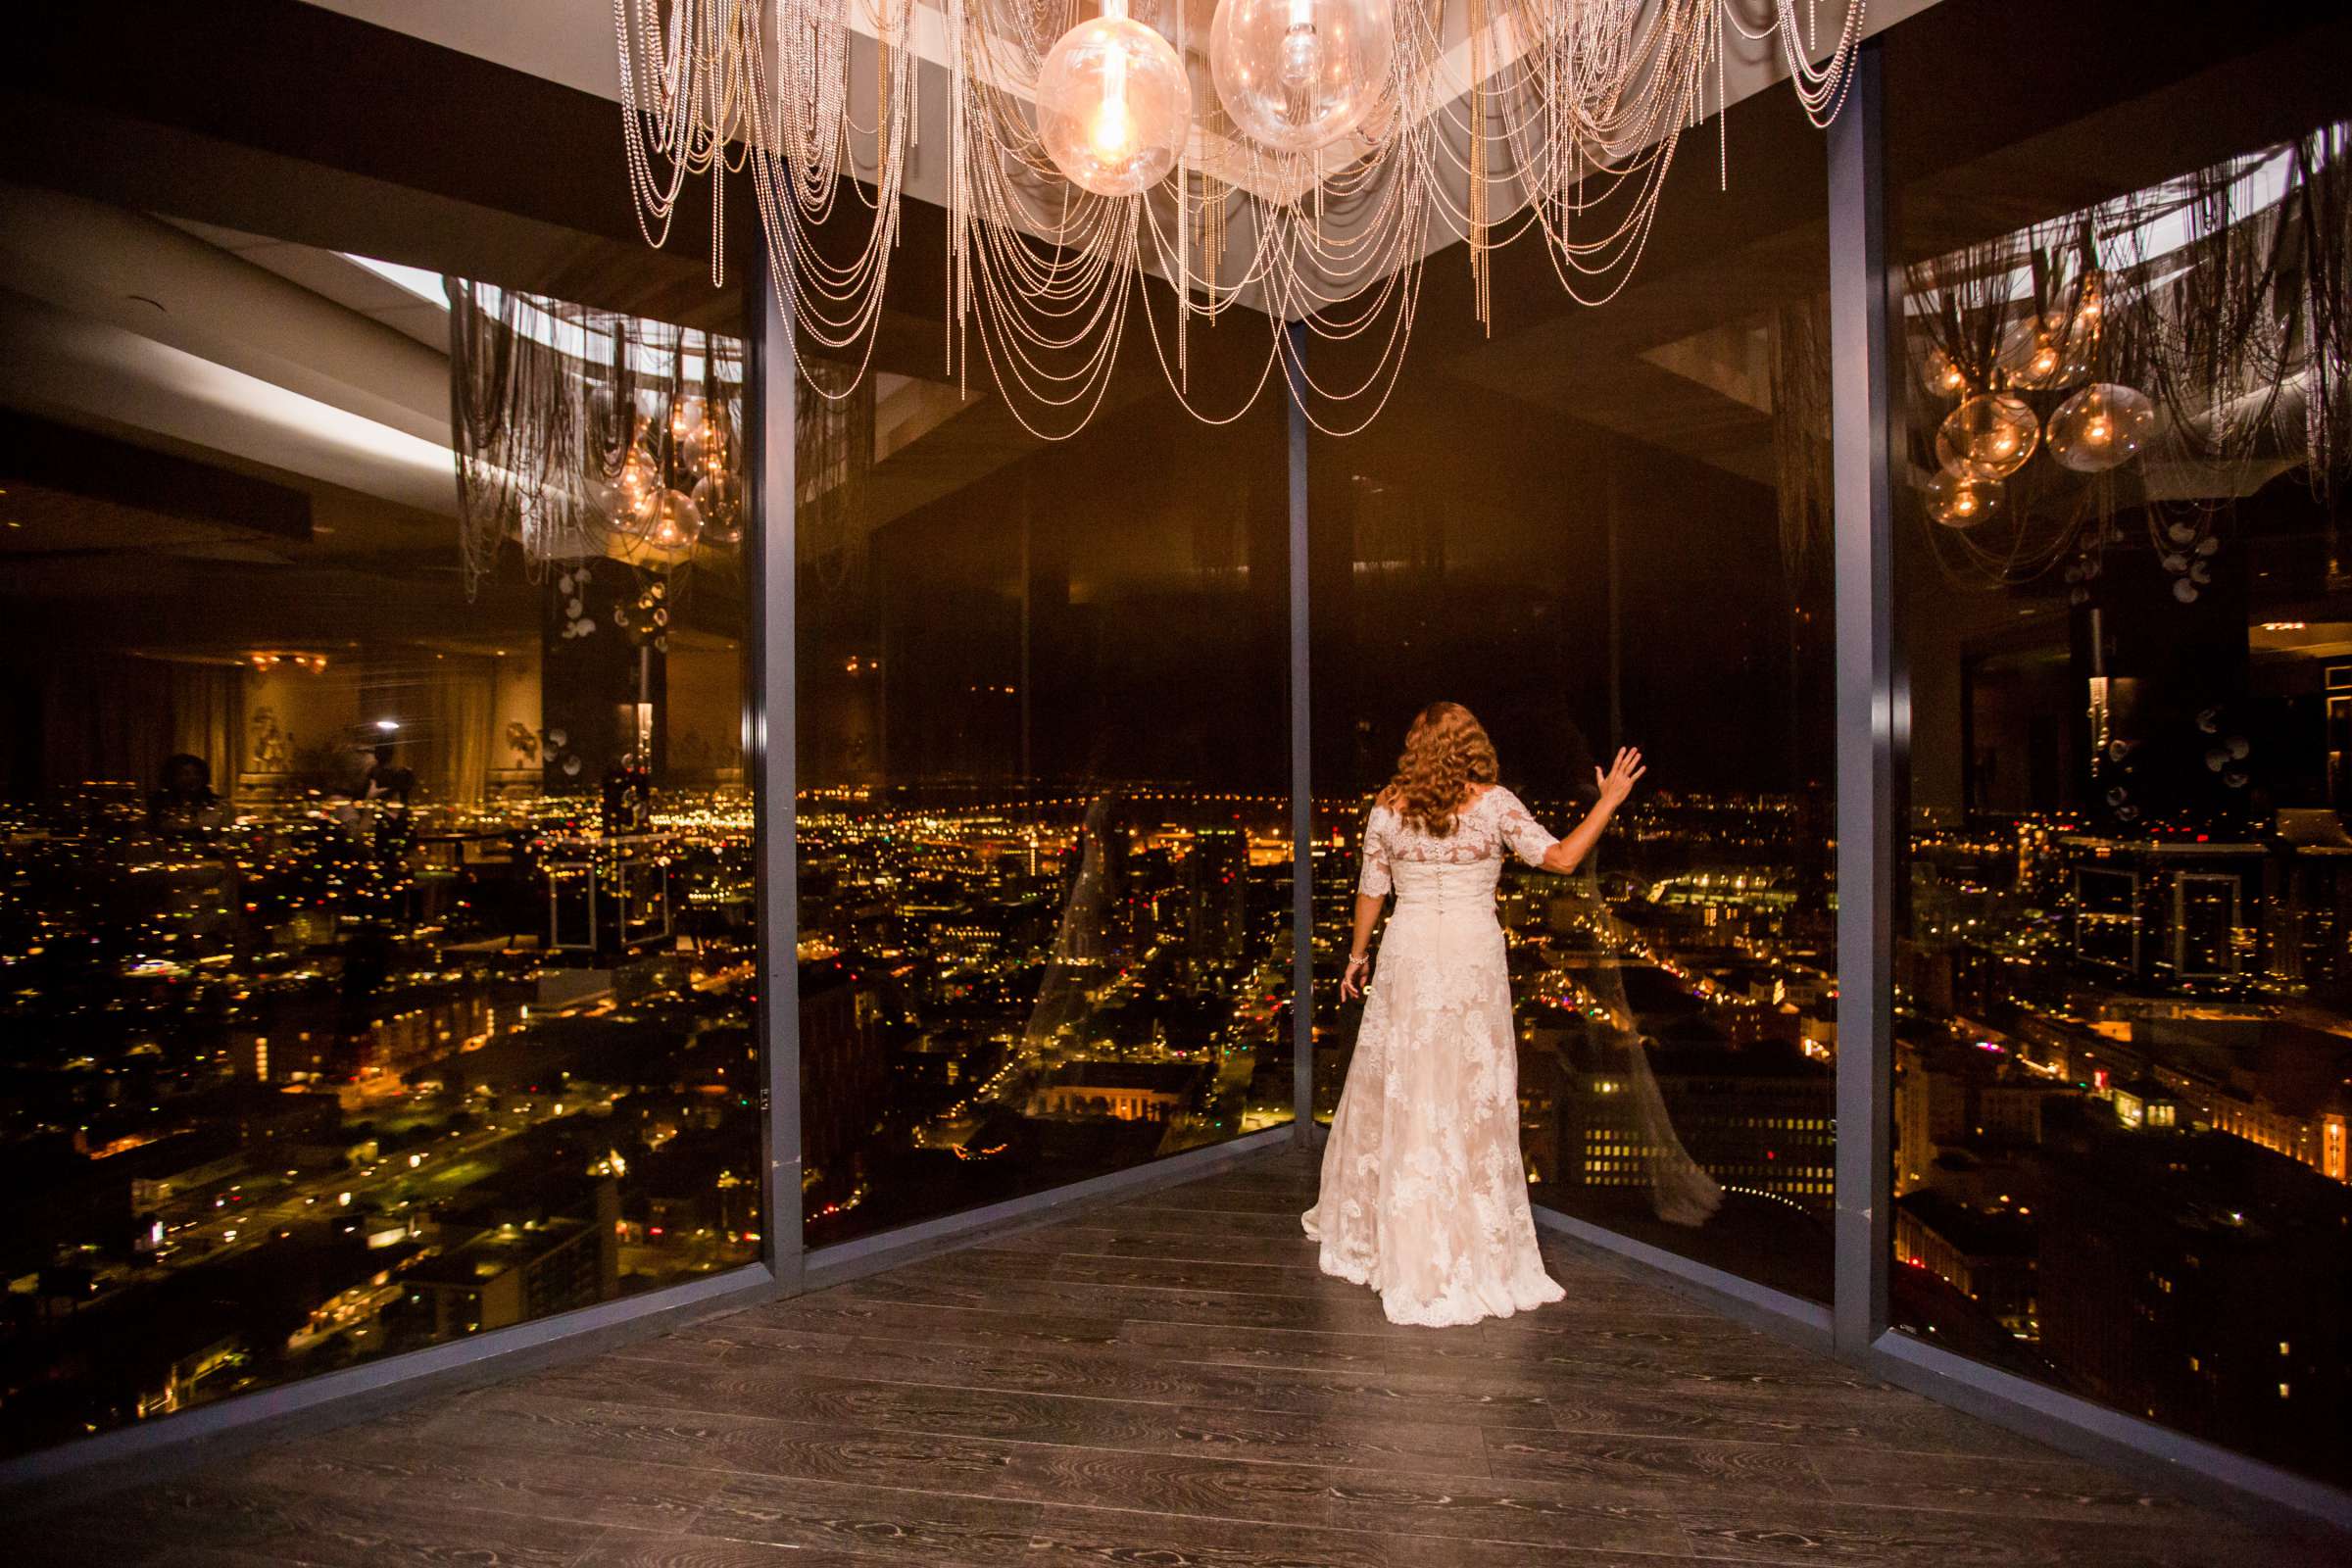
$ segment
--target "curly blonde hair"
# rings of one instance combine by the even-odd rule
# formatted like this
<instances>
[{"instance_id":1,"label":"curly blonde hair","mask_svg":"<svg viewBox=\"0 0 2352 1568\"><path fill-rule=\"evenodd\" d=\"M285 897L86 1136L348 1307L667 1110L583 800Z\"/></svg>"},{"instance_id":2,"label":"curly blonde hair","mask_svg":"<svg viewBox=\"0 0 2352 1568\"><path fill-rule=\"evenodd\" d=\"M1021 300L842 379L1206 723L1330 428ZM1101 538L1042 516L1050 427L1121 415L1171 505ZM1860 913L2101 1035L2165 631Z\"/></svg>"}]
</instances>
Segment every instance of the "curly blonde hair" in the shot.
<instances>
[{"instance_id":1,"label":"curly blonde hair","mask_svg":"<svg viewBox=\"0 0 2352 1568\"><path fill-rule=\"evenodd\" d=\"M1449 835L1474 783L1493 784L1497 776L1497 755L1488 735L1474 715L1459 704L1442 701L1426 707L1413 719L1394 776L1378 799L1396 812L1405 824L1439 838Z\"/></svg>"}]
</instances>

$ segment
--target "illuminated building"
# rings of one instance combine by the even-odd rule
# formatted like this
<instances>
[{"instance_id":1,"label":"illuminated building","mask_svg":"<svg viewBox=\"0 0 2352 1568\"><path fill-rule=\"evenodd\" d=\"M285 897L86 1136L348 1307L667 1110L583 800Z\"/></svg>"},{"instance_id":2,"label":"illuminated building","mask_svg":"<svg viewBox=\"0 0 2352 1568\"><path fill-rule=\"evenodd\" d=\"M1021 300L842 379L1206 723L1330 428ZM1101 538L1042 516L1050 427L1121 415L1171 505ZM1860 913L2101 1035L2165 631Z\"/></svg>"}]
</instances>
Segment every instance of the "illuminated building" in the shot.
<instances>
[{"instance_id":1,"label":"illuminated building","mask_svg":"<svg viewBox=\"0 0 2352 1568\"><path fill-rule=\"evenodd\" d=\"M618 1294L615 1232L618 1219L617 1189L610 1179L592 1183L565 1207L525 1200L479 1206L441 1222L438 1253L399 1276L411 1304L430 1319L432 1338L462 1337L609 1299Z\"/></svg>"}]
</instances>

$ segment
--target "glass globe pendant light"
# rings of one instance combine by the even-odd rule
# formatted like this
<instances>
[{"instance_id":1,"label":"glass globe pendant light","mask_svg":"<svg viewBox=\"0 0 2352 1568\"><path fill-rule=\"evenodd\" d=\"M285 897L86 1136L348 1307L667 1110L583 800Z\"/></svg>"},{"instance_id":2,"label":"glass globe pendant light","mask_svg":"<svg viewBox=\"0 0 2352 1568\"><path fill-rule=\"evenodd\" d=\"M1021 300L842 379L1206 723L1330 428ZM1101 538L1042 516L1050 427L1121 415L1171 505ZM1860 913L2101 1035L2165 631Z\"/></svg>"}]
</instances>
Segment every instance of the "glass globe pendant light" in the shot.
<instances>
[{"instance_id":1,"label":"glass globe pendant light","mask_svg":"<svg viewBox=\"0 0 2352 1568\"><path fill-rule=\"evenodd\" d=\"M646 564L672 565L689 558L704 529L704 517L699 506L686 492L667 487L652 494L626 523L622 557Z\"/></svg>"},{"instance_id":2,"label":"glass globe pendant light","mask_svg":"<svg viewBox=\"0 0 2352 1568\"><path fill-rule=\"evenodd\" d=\"M1101 15L1072 28L1052 47L1038 75L1036 99L1040 136L1053 163L1073 184L1102 196L1131 196L1151 187L1173 171L1190 132L1191 85L1173 47L1154 30L1127 17L1127 0L1103 0Z\"/></svg>"},{"instance_id":3,"label":"glass globe pendant light","mask_svg":"<svg viewBox=\"0 0 2352 1568\"><path fill-rule=\"evenodd\" d=\"M2058 356L2057 368L2039 384L2052 390L2078 385L2092 378L2100 358L2105 318L2105 274L2093 268L2083 273L2073 312L2066 319L2048 323L2045 330Z\"/></svg>"},{"instance_id":4,"label":"glass globe pendant light","mask_svg":"<svg viewBox=\"0 0 2352 1568\"><path fill-rule=\"evenodd\" d=\"M593 458L584 488L587 499L602 515L616 523L626 524L661 488L662 466L655 452L651 432L641 427L633 434L617 471L608 476Z\"/></svg>"},{"instance_id":5,"label":"glass globe pendant light","mask_svg":"<svg viewBox=\"0 0 2352 1568\"><path fill-rule=\"evenodd\" d=\"M1982 522L2001 510L2005 500L2005 486L2000 479L1977 477L1949 467L1936 471L1927 485L1927 504L1930 514L1937 523L1954 528L1966 528Z\"/></svg>"},{"instance_id":6,"label":"glass globe pendant light","mask_svg":"<svg viewBox=\"0 0 2352 1568\"><path fill-rule=\"evenodd\" d=\"M2053 459L2065 467L2082 472L2104 472L2120 466L2141 452L2153 430L2156 416L2151 400L2135 389L2119 383L2095 382L2074 393L2050 416L2046 438Z\"/></svg>"},{"instance_id":7,"label":"glass globe pendant light","mask_svg":"<svg viewBox=\"0 0 2352 1568\"><path fill-rule=\"evenodd\" d=\"M703 537L715 544L733 547L743 540L739 493L725 472L715 470L696 482L689 499L703 520Z\"/></svg>"},{"instance_id":8,"label":"glass globe pendant light","mask_svg":"<svg viewBox=\"0 0 2352 1568\"><path fill-rule=\"evenodd\" d=\"M687 395L676 398L671 407L668 427L671 440L683 449L686 445L700 440L706 424L706 412L703 400L697 396Z\"/></svg>"},{"instance_id":9,"label":"glass globe pendant light","mask_svg":"<svg viewBox=\"0 0 2352 1568\"><path fill-rule=\"evenodd\" d=\"M1932 346L1928 351L1922 369L1923 384L1931 392L1938 396L1948 398L1965 396L1968 388L1967 374L1956 360L1940 346Z\"/></svg>"},{"instance_id":10,"label":"glass globe pendant light","mask_svg":"<svg viewBox=\"0 0 2352 1568\"><path fill-rule=\"evenodd\" d=\"M742 541L741 490L729 468L726 428L722 420L712 419L706 427L708 431L697 466L701 475L693 484L689 497L703 520L702 538L708 543L729 547Z\"/></svg>"},{"instance_id":11,"label":"glass globe pendant light","mask_svg":"<svg viewBox=\"0 0 2352 1568\"><path fill-rule=\"evenodd\" d=\"M1209 52L1211 75L1220 101L1235 123L1252 139L1278 152L1304 153L1329 145L1359 125L1386 91L1395 43L1395 24L1390 0L1221 0L1212 20Z\"/></svg>"},{"instance_id":12,"label":"glass globe pendant light","mask_svg":"<svg viewBox=\"0 0 2352 1568\"><path fill-rule=\"evenodd\" d=\"M2063 335L2049 328L2038 317L2022 325L2003 348L1999 359L2011 386L2031 390L2051 389L2064 384L2070 366Z\"/></svg>"},{"instance_id":13,"label":"glass globe pendant light","mask_svg":"<svg viewBox=\"0 0 2352 1568\"><path fill-rule=\"evenodd\" d=\"M1968 398L1944 419L1936 435L1936 451L1944 466L1977 478L2001 479L2018 470L2032 455L2039 441L2039 421L2025 401L2006 393L1984 393Z\"/></svg>"}]
</instances>

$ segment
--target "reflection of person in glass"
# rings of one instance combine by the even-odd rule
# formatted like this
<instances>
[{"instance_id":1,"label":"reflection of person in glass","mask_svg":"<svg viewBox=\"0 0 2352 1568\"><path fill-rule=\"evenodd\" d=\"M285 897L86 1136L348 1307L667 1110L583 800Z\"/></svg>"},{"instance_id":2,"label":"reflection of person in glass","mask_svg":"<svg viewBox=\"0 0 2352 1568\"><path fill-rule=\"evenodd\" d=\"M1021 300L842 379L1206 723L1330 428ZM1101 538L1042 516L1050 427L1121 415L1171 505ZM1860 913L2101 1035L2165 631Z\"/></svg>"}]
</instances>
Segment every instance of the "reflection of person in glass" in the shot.
<instances>
[{"instance_id":1,"label":"reflection of person in glass","mask_svg":"<svg viewBox=\"0 0 2352 1568\"><path fill-rule=\"evenodd\" d=\"M210 764L202 758L185 753L170 757L164 766L161 787L149 799L149 824L155 832L179 835L221 827L224 813L219 797L212 788Z\"/></svg>"},{"instance_id":2,"label":"reflection of person in glass","mask_svg":"<svg viewBox=\"0 0 2352 1568\"><path fill-rule=\"evenodd\" d=\"M194 754L176 754L165 761L160 788L149 797L148 825L151 832L174 847L163 855L136 854L137 865L127 876L127 885L153 898L138 916L154 930L170 931L177 959L241 951L244 928L240 913L240 878L235 858L221 832L230 825L228 809L213 788L210 763Z\"/></svg>"},{"instance_id":3,"label":"reflection of person in glass","mask_svg":"<svg viewBox=\"0 0 2352 1568\"><path fill-rule=\"evenodd\" d=\"M416 781L414 769L398 762L395 745L380 741L374 748L363 784L362 798L376 808L373 849L379 860L389 865L404 857L415 839L410 801Z\"/></svg>"},{"instance_id":4,"label":"reflection of person in glass","mask_svg":"<svg viewBox=\"0 0 2352 1568\"><path fill-rule=\"evenodd\" d=\"M637 753L631 752L613 760L600 781L601 819L603 832L610 837L647 832L652 822L652 777Z\"/></svg>"},{"instance_id":5,"label":"reflection of person in glass","mask_svg":"<svg viewBox=\"0 0 2352 1568\"><path fill-rule=\"evenodd\" d=\"M406 811L415 787L416 777L413 769L398 762L396 746L389 742L379 742L373 749L370 762L366 771L363 792L363 799L380 802Z\"/></svg>"},{"instance_id":6,"label":"reflection of person in glass","mask_svg":"<svg viewBox=\"0 0 2352 1568\"><path fill-rule=\"evenodd\" d=\"M1638 751L1621 750L1606 772L1596 769L1598 800L1566 839L1555 839L1498 783L1495 750L1473 714L1457 704L1437 702L1415 716L1395 775L1376 801L1367 823L1344 997L1361 992L1371 968L1370 938L1389 894L1397 899L1324 1156L1318 1204L1301 1218L1325 1272L1377 1289L1390 1321L1434 1326L1464 1324L1537 1307L1565 1294L1544 1269L1531 1215L1520 1139L1516 1035L1495 893L1505 853L1547 871L1566 874L1583 862L1643 771Z\"/></svg>"}]
</instances>

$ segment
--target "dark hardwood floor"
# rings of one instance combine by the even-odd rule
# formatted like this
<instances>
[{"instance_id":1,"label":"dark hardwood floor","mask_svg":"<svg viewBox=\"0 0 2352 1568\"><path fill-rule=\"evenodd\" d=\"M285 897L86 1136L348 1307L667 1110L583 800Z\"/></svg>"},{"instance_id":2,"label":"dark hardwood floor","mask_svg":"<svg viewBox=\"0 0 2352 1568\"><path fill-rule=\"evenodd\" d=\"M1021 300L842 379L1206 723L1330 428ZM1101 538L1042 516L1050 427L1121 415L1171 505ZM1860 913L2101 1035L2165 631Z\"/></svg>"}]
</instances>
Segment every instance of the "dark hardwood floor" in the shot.
<instances>
[{"instance_id":1,"label":"dark hardwood floor","mask_svg":"<svg viewBox=\"0 0 2352 1568\"><path fill-rule=\"evenodd\" d=\"M1588 1253L1546 1241L1568 1301L1517 1318L1442 1332L1389 1326L1370 1293L1321 1276L1295 1218L1311 1195L1312 1166L1284 1154L827 1291L710 1321L603 1357L419 1403L385 1418L244 1453L189 1474L16 1523L11 1560L104 1565L543 1565L547 1568L874 1568L883 1563L1118 1568L1659 1568L1674 1562L2091 1568L2352 1563L2341 1537L2242 1521L2160 1494L1744 1328Z\"/></svg>"}]
</instances>

